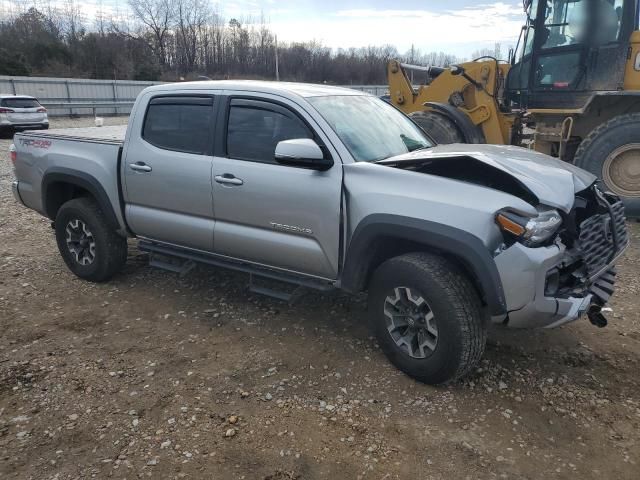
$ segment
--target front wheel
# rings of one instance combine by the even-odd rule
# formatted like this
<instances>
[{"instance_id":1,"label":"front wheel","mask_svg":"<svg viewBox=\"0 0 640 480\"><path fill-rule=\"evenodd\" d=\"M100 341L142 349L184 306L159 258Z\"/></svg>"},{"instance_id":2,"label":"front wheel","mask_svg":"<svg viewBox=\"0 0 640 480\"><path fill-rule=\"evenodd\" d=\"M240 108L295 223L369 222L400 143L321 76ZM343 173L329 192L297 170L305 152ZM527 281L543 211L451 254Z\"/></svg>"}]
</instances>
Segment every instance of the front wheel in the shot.
<instances>
[{"instance_id":1,"label":"front wheel","mask_svg":"<svg viewBox=\"0 0 640 480\"><path fill-rule=\"evenodd\" d=\"M58 248L63 259L70 270L79 277L90 281L99 282L107 280L120 270L126 261L127 253L127 241L113 230L108 223L104 214L95 201L89 198L77 198L68 201L61 206L56 216L55 223L55 231Z\"/></svg>"},{"instance_id":2,"label":"front wheel","mask_svg":"<svg viewBox=\"0 0 640 480\"><path fill-rule=\"evenodd\" d=\"M466 275L454 264L440 257L425 253L413 253L393 258L385 262L374 272L369 291L369 316L372 329L383 351L393 364L408 375L429 384L445 384L463 377L478 363L483 353L486 342L488 315L482 304L478 293Z\"/></svg>"}]
</instances>

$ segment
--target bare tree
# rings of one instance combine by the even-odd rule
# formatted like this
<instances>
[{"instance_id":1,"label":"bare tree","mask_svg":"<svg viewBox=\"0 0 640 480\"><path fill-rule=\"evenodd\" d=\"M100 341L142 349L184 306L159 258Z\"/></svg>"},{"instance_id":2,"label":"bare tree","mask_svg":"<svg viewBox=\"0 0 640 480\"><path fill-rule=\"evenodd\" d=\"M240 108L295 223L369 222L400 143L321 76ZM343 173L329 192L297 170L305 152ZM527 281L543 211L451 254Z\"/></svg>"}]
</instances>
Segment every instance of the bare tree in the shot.
<instances>
[{"instance_id":1,"label":"bare tree","mask_svg":"<svg viewBox=\"0 0 640 480\"><path fill-rule=\"evenodd\" d=\"M244 77L273 79L275 75L275 36L263 15L255 20L249 17L226 19L210 6L209 0L129 0L129 15L113 10L104 11L101 2L94 18L85 18L81 0L8 0L12 9L0 11L0 73L87 76L94 78L155 79L175 80L204 74L215 78ZM402 56L391 45L331 50L316 41L278 44L279 69L282 79L343 84L386 84L386 64L392 57L418 64L447 66L460 60L446 52L423 52L414 46ZM488 54L499 54L500 46L496 45ZM42 8L25 6L41 4Z\"/></svg>"},{"instance_id":2,"label":"bare tree","mask_svg":"<svg viewBox=\"0 0 640 480\"><path fill-rule=\"evenodd\" d=\"M182 72L185 73L193 72L202 46L202 40L204 37L209 14L206 3L202 0L180 0L177 2L176 21L176 36L178 59Z\"/></svg>"},{"instance_id":3,"label":"bare tree","mask_svg":"<svg viewBox=\"0 0 640 480\"><path fill-rule=\"evenodd\" d=\"M152 47L157 57L159 63L163 66L167 63L167 38L175 21L176 15L176 3L171 0L127 0L136 18L150 29L154 42Z\"/></svg>"}]
</instances>

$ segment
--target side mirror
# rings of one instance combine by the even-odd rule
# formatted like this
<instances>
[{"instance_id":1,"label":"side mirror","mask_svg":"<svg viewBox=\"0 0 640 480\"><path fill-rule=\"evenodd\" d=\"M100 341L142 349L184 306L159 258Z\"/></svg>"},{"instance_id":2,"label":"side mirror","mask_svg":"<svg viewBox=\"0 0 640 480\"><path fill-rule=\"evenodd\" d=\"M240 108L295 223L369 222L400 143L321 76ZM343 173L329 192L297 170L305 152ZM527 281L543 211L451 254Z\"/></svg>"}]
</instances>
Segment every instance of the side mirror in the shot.
<instances>
[{"instance_id":1,"label":"side mirror","mask_svg":"<svg viewBox=\"0 0 640 480\"><path fill-rule=\"evenodd\" d=\"M291 139L278 142L275 151L275 160L279 163L285 165L317 170L323 171L333 167L333 160L329 158L325 158L323 151L314 140L305 138L300 139Z\"/></svg>"}]
</instances>

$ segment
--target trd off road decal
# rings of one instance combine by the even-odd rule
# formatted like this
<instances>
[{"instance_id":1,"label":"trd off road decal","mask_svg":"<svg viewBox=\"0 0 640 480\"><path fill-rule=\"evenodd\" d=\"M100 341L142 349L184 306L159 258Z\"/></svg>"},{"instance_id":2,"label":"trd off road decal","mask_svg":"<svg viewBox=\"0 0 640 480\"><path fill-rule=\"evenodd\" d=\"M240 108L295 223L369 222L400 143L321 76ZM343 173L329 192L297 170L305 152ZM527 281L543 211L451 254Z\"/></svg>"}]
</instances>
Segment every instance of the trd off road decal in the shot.
<instances>
[{"instance_id":1,"label":"trd off road decal","mask_svg":"<svg viewBox=\"0 0 640 480\"><path fill-rule=\"evenodd\" d=\"M26 147L30 147L44 149L49 149L52 144L52 140L41 139L21 138L20 141L21 145Z\"/></svg>"}]
</instances>

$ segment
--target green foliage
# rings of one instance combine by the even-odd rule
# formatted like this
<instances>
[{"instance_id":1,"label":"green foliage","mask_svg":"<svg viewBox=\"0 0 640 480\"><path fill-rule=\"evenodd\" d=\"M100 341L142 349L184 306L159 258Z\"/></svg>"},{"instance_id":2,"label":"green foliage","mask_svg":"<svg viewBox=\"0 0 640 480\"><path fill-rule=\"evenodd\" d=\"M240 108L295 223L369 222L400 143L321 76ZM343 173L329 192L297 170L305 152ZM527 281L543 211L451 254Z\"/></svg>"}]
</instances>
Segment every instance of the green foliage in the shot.
<instances>
[{"instance_id":1,"label":"green foliage","mask_svg":"<svg viewBox=\"0 0 640 480\"><path fill-rule=\"evenodd\" d=\"M0 48L0 75L22 76L26 76L30 75L30 69L23 55L19 53L13 53L6 50L7 49Z\"/></svg>"}]
</instances>

